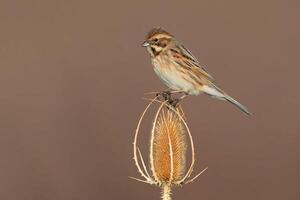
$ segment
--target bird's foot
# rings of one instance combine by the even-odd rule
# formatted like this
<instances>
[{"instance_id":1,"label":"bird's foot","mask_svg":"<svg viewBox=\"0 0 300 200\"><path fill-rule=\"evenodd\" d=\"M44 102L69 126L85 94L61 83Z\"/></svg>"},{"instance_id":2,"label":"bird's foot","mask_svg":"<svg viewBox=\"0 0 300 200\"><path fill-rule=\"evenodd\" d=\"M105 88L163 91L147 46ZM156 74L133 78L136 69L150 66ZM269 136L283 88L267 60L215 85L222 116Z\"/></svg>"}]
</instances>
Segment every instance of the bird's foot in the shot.
<instances>
[{"instance_id":1,"label":"bird's foot","mask_svg":"<svg viewBox=\"0 0 300 200\"><path fill-rule=\"evenodd\" d=\"M159 100L163 101L167 101L168 102L172 99L171 94L171 92L169 91L163 91L156 94L156 96L157 96Z\"/></svg>"},{"instance_id":2,"label":"bird's foot","mask_svg":"<svg viewBox=\"0 0 300 200\"><path fill-rule=\"evenodd\" d=\"M172 92L168 91L162 91L164 92L157 93L156 96L160 98L158 99L165 102L168 104L168 108L170 105L172 108L176 108L178 106L179 102L182 99L180 98L173 98L172 96Z\"/></svg>"},{"instance_id":3,"label":"bird's foot","mask_svg":"<svg viewBox=\"0 0 300 200\"><path fill-rule=\"evenodd\" d=\"M177 108L178 104L179 106L180 99L176 98L172 99L170 99L167 103L174 108Z\"/></svg>"}]
</instances>

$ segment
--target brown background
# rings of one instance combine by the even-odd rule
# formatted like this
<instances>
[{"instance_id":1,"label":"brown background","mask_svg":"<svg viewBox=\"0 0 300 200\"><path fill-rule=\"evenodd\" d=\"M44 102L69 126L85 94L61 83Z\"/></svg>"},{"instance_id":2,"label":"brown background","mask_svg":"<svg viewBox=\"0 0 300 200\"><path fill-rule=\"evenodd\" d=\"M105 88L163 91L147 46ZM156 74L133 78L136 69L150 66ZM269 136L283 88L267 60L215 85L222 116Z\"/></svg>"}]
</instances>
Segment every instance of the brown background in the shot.
<instances>
[{"instance_id":1,"label":"brown background","mask_svg":"<svg viewBox=\"0 0 300 200\"><path fill-rule=\"evenodd\" d=\"M145 92L166 89L153 72L148 55L141 45L145 35L153 26L162 26L171 32L190 49L216 79L220 86L245 105L255 114L249 119L229 104L214 100L206 96L190 97L183 103L194 138L198 157L196 172L208 165L209 170L194 183L174 190L174 199L290 199L300 199L299 184L300 151L299 129L299 102L300 98L299 83L299 36L300 2L296 0L210 1L176 2L172 0L156 1L52 1L26 1L0 0L0 195L1 200L44 200L159 199L159 192L157 188L130 180L128 176L138 176L132 158L132 140L137 120L146 103L141 98Z\"/></svg>"}]
</instances>

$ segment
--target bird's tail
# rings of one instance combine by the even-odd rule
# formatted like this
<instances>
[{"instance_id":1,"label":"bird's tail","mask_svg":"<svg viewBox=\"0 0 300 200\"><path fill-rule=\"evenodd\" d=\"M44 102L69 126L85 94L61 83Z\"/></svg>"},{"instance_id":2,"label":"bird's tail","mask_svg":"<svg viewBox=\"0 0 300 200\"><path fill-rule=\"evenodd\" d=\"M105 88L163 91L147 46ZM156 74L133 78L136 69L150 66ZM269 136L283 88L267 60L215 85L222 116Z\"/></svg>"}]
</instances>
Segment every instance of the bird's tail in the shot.
<instances>
[{"instance_id":1,"label":"bird's tail","mask_svg":"<svg viewBox=\"0 0 300 200\"><path fill-rule=\"evenodd\" d=\"M252 115L248 110L247 108L231 97L227 95L225 95L224 98L229 102L234 105L240 110L246 114L248 115Z\"/></svg>"},{"instance_id":2,"label":"bird's tail","mask_svg":"<svg viewBox=\"0 0 300 200\"><path fill-rule=\"evenodd\" d=\"M209 95L213 97L221 100L225 100L229 102L235 106L240 110L246 114L248 115L252 115L248 110L248 109L233 98L228 95L219 88L215 86L214 87L204 86L203 89L204 92Z\"/></svg>"}]
</instances>

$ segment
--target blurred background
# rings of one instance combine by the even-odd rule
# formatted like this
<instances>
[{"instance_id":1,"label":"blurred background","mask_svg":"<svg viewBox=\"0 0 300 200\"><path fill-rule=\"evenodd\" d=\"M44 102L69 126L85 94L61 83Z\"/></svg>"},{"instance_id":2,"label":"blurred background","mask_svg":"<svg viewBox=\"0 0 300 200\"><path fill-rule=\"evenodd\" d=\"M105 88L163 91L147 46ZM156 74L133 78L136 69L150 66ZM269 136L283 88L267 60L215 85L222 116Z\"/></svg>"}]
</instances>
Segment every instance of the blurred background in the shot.
<instances>
[{"instance_id":1,"label":"blurred background","mask_svg":"<svg viewBox=\"0 0 300 200\"><path fill-rule=\"evenodd\" d=\"M174 190L174 199L265 199L299 199L300 137L299 110L300 92L299 88L300 2L296 0L266 0L240 1L236 0L188 1L91 1L32 1L0 0L0 200L41 200L160 199L159 189L131 180L127 176L139 177L133 161L132 140L137 121L147 102L141 99L144 93L166 89L153 72L148 54L141 46L147 32L154 26L161 26L172 33L190 50L215 78L218 84L227 92L249 108L254 115L249 118L227 103L215 100L204 95L186 98L183 104L194 139L197 156L196 172L208 166L208 170L194 183ZM142 134L149 135L146 129Z\"/></svg>"}]
</instances>

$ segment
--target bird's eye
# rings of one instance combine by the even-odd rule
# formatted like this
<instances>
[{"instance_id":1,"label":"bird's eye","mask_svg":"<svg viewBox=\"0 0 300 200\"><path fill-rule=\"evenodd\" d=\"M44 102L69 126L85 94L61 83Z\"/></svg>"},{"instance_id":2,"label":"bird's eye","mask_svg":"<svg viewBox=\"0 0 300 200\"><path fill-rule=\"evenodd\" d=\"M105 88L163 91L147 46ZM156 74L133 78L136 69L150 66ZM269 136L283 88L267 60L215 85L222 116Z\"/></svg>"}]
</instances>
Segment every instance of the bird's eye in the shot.
<instances>
[{"instance_id":1,"label":"bird's eye","mask_svg":"<svg viewBox=\"0 0 300 200\"><path fill-rule=\"evenodd\" d=\"M154 42L158 42L158 39L156 38L155 37Z\"/></svg>"}]
</instances>

